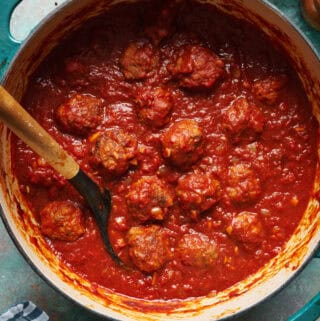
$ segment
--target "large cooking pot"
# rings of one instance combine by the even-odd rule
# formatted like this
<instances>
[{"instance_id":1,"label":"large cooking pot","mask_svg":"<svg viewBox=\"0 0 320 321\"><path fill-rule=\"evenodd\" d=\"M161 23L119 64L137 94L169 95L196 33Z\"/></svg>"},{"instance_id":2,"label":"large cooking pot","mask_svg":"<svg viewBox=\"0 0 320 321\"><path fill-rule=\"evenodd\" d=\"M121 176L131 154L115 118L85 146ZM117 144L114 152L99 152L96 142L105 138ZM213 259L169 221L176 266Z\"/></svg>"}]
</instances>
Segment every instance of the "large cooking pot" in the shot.
<instances>
[{"instance_id":1,"label":"large cooking pot","mask_svg":"<svg viewBox=\"0 0 320 321\"><path fill-rule=\"evenodd\" d=\"M57 259L49 250L44 239L36 227L37 223L19 191L17 182L12 173L10 155L10 133L5 126L0 125L1 138L0 163L0 181L1 185L0 198L3 219L8 230L20 250L37 272L64 295L83 306L99 314L118 320L218 320L232 316L249 308L266 298L281 288L299 272L315 252L320 241L320 218L319 203L320 179L319 162L317 168L316 178L307 209L294 234L281 252L256 273L239 283L219 293L180 301L146 301L112 293L104 289L93 288L90 283L72 272ZM19 100L23 96L29 77L48 54L63 37L84 23L90 18L103 12L120 0L91 0L75 1L70 0L42 22L20 48L3 77L2 85ZM312 47L296 29L277 11L260 0L211 0L212 5L237 17L253 22L286 51L291 58L302 81L316 117L320 121L319 107L320 95L320 61ZM2 49L8 52L16 47L11 39ZM22 220L21 211L26 212Z\"/></svg>"}]
</instances>

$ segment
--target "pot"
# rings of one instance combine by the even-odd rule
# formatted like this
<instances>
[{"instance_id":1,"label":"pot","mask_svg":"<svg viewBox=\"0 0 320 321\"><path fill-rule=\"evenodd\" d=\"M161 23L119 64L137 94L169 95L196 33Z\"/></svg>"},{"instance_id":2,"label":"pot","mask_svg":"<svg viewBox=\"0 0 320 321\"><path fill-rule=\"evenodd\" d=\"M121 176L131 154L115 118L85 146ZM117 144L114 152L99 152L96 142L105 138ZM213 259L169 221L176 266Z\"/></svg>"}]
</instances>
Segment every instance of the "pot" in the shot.
<instances>
[{"instance_id":1,"label":"pot","mask_svg":"<svg viewBox=\"0 0 320 321\"><path fill-rule=\"evenodd\" d=\"M172 320L219 320L233 316L257 304L279 290L301 270L317 249L320 241L320 213L319 208L320 172L318 163L315 181L308 206L298 227L282 251L257 272L241 282L217 294L210 294L205 297L187 299L180 301L147 301L128 297L100 288L94 288L90 283L74 273L66 266L62 265L49 249L38 228L32 213L19 191L16 179L12 173L10 154L10 138L11 134L5 126L0 125L1 139L0 162L0 200L2 207L2 217L9 232L20 251L39 274L62 294L84 307L101 315L117 320L137 320L141 321ZM18 51L3 77L2 84L13 96L20 100L27 86L29 77L44 59L63 37L83 24L90 18L103 12L119 1L93 0L75 1L68 2L47 18L36 28ZM287 52L297 70L303 84L315 116L320 122L320 110L317 104L320 100L320 61L309 43L280 13L260 0L234 0L226 2L222 0L212 0L207 2L234 16L254 23ZM11 40L5 50L13 52L15 45Z\"/></svg>"}]
</instances>

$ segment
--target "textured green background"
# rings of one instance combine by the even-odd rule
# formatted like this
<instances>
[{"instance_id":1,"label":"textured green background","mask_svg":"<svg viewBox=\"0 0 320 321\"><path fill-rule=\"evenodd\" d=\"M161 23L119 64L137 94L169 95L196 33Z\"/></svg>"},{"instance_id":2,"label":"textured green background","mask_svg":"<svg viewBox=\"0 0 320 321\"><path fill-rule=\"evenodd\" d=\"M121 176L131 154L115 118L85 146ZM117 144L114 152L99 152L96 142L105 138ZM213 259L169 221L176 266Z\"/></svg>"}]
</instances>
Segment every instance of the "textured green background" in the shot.
<instances>
[{"instance_id":1,"label":"textured green background","mask_svg":"<svg viewBox=\"0 0 320 321\"><path fill-rule=\"evenodd\" d=\"M31 300L48 313L52 321L94 321L107 320L104 318L100 318L70 302L63 297L45 283L31 268L24 260L13 244L0 220L0 313L12 305L25 300ZM272 298L247 312L241 316L234 319L236 321L283 321L307 302L320 290L320 259L313 259L299 276L284 289ZM320 53L320 33L308 27L301 17L300 13L299 0L268 0L268 2L279 8L288 18L296 26L306 35L313 44L317 51ZM4 0L0 0L0 5Z\"/></svg>"}]
</instances>

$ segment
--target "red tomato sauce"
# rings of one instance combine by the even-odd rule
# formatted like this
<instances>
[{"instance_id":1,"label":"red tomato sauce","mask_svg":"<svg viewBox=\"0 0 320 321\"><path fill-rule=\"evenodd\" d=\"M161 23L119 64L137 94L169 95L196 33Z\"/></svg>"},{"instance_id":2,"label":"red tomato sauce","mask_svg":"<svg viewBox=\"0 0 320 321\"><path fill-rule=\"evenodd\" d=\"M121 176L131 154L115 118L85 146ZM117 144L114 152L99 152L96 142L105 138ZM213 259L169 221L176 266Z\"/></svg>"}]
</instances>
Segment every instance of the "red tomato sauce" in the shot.
<instances>
[{"instance_id":1,"label":"red tomato sauce","mask_svg":"<svg viewBox=\"0 0 320 321\"><path fill-rule=\"evenodd\" d=\"M70 201L81 209L86 231L76 240L68 241L47 237L48 243L56 255L74 271L93 283L130 296L147 299L180 299L205 295L211 291L221 291L255 272L273 257L279 253L296 228L309 200L315 174L317 125L303 89L285 54L251 24L230 17L207 5L186 1L179 5L159 1L143 2L137 4L122 4L115 6L102 16L95 18L59 45L41 65L30 80L23 104L37 120L79 163L82 169L102 186L111 189L113 206L109 232L115 250L131 269L118 267L106 252L91 213L83 200L71 185L17 138L12 138L12 156L14 169L22 192L40 224L40 212L47 204L54 201ZM112 169L104 170L92 162L92 148L96 139L95 133L121 130L135 138L137 143L135 157L124 154L131 162L122 164L118 174L113 175ZM77 120L87 131L77 134L77 126L71 128L57 120L57 108L71 99L76 94L97 98L100 114L86 122L86 113ZM154 240L169 251L158 252L157 245L153 250L145 239L141 239L150 255L151 264L137 262L140 249L134 259L129 246L136 246L136 233L128 234L132 227L141 228L140 232L162 229L166 231ZM199 128L186 127L192 137L192 142L179 136L177 144L172 128L165 149L162 137L174 123L192 119ZM132 185L143 176L156 177L160 191L140 193L141 184ZM149 98L147 90L161 86L166 89L156 93L161 101L155 108L148 106L140 113L141 108ZM151 211L151 217L138 215L153 202L161 204ZM69 115L66 107L59 112L63 119ZM188 144L197 144L195 148L187 152ZM142 41L142 46L126 48ZM174 154L179 147L182 154Z\"/></svg>"}]
</instances>

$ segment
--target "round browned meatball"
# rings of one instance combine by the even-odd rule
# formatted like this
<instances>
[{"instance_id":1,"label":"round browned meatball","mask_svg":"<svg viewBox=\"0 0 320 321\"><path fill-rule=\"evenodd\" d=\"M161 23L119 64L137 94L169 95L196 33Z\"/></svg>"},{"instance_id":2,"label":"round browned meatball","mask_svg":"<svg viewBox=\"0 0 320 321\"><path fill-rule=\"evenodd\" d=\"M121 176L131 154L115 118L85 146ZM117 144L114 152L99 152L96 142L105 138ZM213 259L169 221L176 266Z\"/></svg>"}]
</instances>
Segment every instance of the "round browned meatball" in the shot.
<instances>
[{"instance_id":1,"label":"round browned meatball","mask_svg":"<svg viewBox=\"0 0 320 321\"><path fill-rule=\"evenodd\" d=\"M148 272L153 272L161 268L172 256L170 249L170 239L169 230L156 225L149 226L143 226L133 227L129 230L127 234L127 238L129 249L129 254L132 261L141 271Z\"/></svg>"},{"instance_id":2,"label":"round browned meatball","mask_svg":"<svg viewBox=\"0 0 320 321\"><path fill-rule=\"evenodd\" d=\"M257 199L261 192L260 180L256 174L251 168L248 164L244 164L240 163L232 166L229 168L227 182L228 185L226 189L227 194L231 201L238 203L243 203L253 201Z\"/></svg>"},{"instance_id":3,"label":"round browned meatball","mask_svg":"<svg viewBox=\"0 0 320 321\"><path fill-rule=\"evenodd\" d=\"M173 165L184 168L189 166L197 162L202 156L204 151L203 148L203 138L202 131L200 127L196 121L192 120L183 120L178 122L173 125L162 135L161 140L163 148L163 156L169 159Z\"/></svg>"},{"instance_id":4,"label":"round browned meatball","mask_svg":"<svg viewBox=\"0 0 320 321\"><path fill-rule=\"evenodd\" d=\"M234 142L251 142L255 140L258 134L262 132L264 124L264 117L262 112L259 108L254 105L249 103L245 97L241 97L233 101L226 111L224 118L224 127L226 128Z\"/></svg>"},{"instance_id":5,"label":"round browned meatball","mask_svg":"<svg viewBox=\"0 0 320 321\"><path fill-rule=\"evenodd\" d=\"M265 232L264 227L260 218L258 214L253 212L243 211L234 216L230 226L228 226L226 230L229 235L239 241L246 243L260 243L264 240Z\"/></svg>"},{"instance_id":6,"label":"round browned meatball","mask_svg":"<svg viewBox=\"0 0 320 321\"><path fill-rule=\"evenodd\" d=\"M147 42L142 41L130 43L120 60L120 64L122 68L123 73L126 79L131 80L139 80L147 78L151 72L155 69L158 63L158 59L156 54L151 44Z\"/></svg>"},{"instance_id":7,"label":"round browned meatball","mask_svg":"<svg viewBox=\"0 0 320 321\"><path fill-rule=\"evenodd\" d=\"M128 134L121 130L113 130L94 134L91 138L93 145L91 152L91 162L96 166L101 167L108 173L114 175L121 175L125 173L128 169L131 163L134 163L134 159L137 153L137 142L136 138Z\"/></svg>"},{"instance_id":8,"label":"round browned meatball","mask_svg":"<svg viewBox=\"0 0 320 321\"><path fill-rule=\"evenodd\" d=\"M88 134L91 130L96 128L101 122L103 113L102 108L103 101L97 98L90 95L80 94L75 94L66 102L59 106L56 110L56 116L57 120L61 126L66 132L82 136Z\"/></svg>"},{"instance_id":9,"label":"round browned meatball","mask_svg":"<svg viewBox=\"0 0 320 321\"><path fill-rule=\"evenodd\" d=\"M130 186L130 190L126 197L128 208L130 213L136 218L143 222L152 219L159 220L163 220L168 210L173 204L173 198L172 194L170 190L158 177L154 176L144 176L135 182Z\"/></svg>"},{"instance_id":10,"label":"round browned meatball","mask_svg":"<svg viewBox=\"0 0 320 321\"><path fill-rule=\"evenodd\" d=\"M170 119L170 113L173 106L172 97L171 93L167 89L160 87L155 88L146 88L142 90L136 98L138 106L138 115L141 120L145 123L155 127L161 127L168 123Z\"/></svg>"},{"instance_id":11,"label":"round browned meatball","mask_svg":"<svg viewBox=\"0 0 320 321\"><path fill-rule=\"evenodd\" d=\"M218 202L221 196L221 190L220 183L209 174L201 173L190 173L183 176L178 180L178 184L176 188L176 193L180 202L182 208L190 211L191 217L193 218L197 218L198 214L209 209Z\"/></svg>"},{"instance_id":12,"label":"round browned meatball","mask_svg":"<svg viewBox=\"0 0 320 321\"><path fill-rule=\"evenodd\" d=\"M178 246L177 251L181 259L184 264L196 267L203 268L213 266L216 262L218 255L217 243L213 240L209 239L209 237L201 233L195 233L185 234L179 242Z\"/></svg>"},{"instance_id":13,"label":"round browned meatball","mask_svg":"<svg viewBox=\"0 0 320 321\"><path fill-rule=\"evenodd\" d=\"M79 207L75 204L70 201L53 201L45 206L40 212L41 230L44 235L52 239L54 239L71 242L76 240L80 237L85 233L85 228L83 214Z\"/></svg>"},{"instance_id":14,"label":"round browned meatball","mask_svg":"<svg viewBox=\"0 0 320 321\"><path fill-rule=\"evenodd\" d=\"M179 48L175 62L169 65L168 69L171 73L174 79L178 80L180 86L184 88L191 88L202 89L211 88L216 82L219 79L224 75L224 63L217 55L207 48L199 45L186 45Z\"/></svg>"},{"instance_id":15,"label":"round browned meatball","mask_svg":"<svg viewBox=\"0 0 320 321\"><path fill-rule=\"evenodd\" d=\"M277 102L279 98L280 92L285 86L287 82L288 79L286 75L274 75L260 80L256 80L253 85L253 92L256 98L263 103L267 104L268 105L273 105Z\"/></svg>"}]
</instances>

